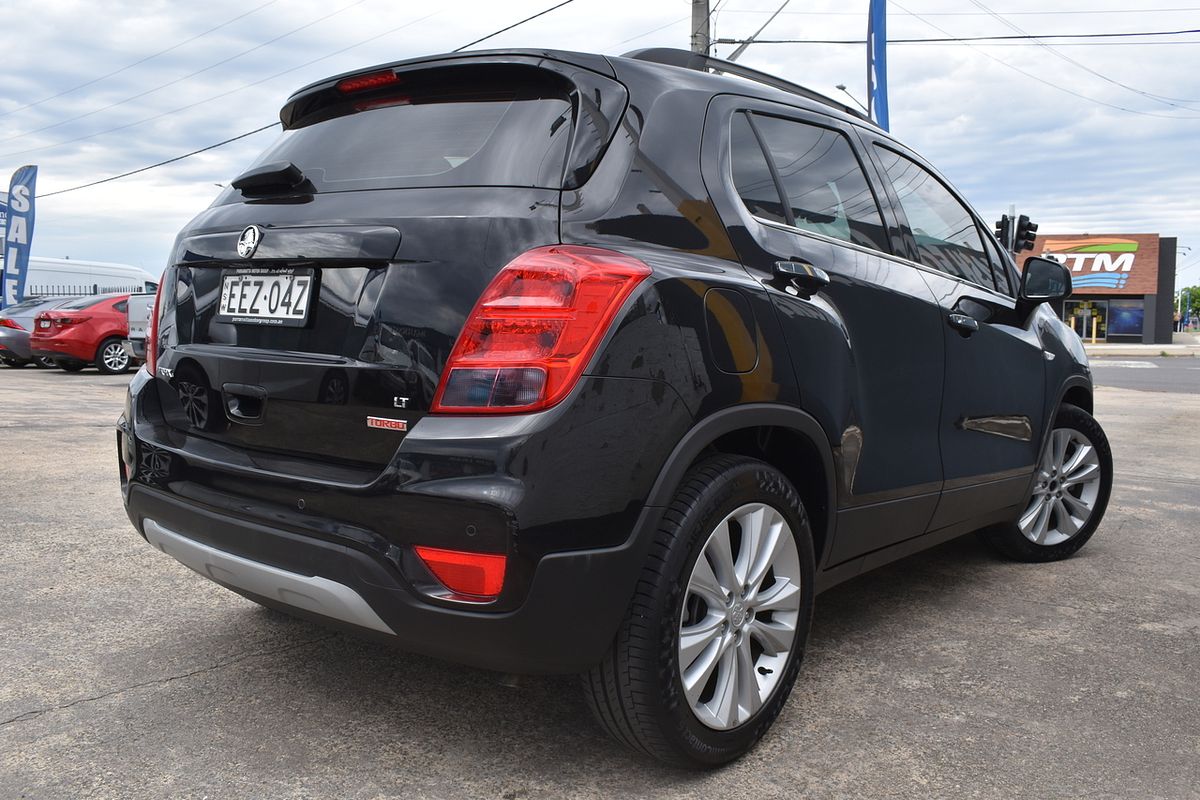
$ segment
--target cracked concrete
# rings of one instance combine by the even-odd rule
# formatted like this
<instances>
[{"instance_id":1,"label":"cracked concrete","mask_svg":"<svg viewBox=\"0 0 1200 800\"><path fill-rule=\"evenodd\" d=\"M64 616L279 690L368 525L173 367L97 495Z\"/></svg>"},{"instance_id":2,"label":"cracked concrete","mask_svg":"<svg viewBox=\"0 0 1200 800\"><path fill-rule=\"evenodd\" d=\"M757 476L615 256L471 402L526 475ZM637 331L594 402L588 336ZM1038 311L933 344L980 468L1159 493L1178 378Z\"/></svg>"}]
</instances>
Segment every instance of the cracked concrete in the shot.
<instances>
[{"instance_id":1,"label":"cracked concrete","mask_svg":"<svg viewBox=\"0 0 1200 800\"><path fill-rule=\"evenodd\" d=\"M0 798L264 797L281 798L787 797L1106 798L1200 798L1200 541L1195 532L1200 510L1200 397L1101 388L1097 413L1114 442L1118 477L1107 521L1078 558L1034 567L999 561L969 536L843 585L819 598L809 653L794 694L775 728L749 757L715 774L679 773L635 757L604 738L589 716L572 677L526 678L509 687L493 674L409 655L270 612L203 580L140 540L122 513L115 478L115 438L109 426L121 407L123 380L90 374L0 370L2 528L6 545L0 584Z\"/></svg>"}]
</instances>

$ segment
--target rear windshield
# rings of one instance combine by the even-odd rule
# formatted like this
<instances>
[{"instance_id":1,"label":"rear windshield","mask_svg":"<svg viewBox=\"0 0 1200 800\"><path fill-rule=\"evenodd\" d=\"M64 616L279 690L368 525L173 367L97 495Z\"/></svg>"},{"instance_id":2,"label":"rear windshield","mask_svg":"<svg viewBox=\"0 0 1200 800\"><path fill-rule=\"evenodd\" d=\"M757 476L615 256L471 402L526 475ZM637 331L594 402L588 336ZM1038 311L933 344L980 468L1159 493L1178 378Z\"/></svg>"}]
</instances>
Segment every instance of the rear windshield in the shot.
<instances>
[{"instance_id":1,"label":"rear windshield","mask_svg":"<svg viewBox=\"0 0 1200 800\"><path fill-rule=\"evenodd\" d=\"M54 301L46 298L32 298L7 307L2 311L6 315L15 314L31 310L39 306L45 305Z\"/></svg>"},{"instance_id":2,"label":"rear windshield","mask_svg":"<svg viewBox=\"0 0 1200 800\"><path fill-rule=\"evenodd\" d=\"M508 186L561 188L572 119L572 104L565 87L545 80L531 80L525 70L519 76L502 69L485 73L444 70L417 75L402 74L402 82L388 89L344 96L328 91L325 104L308 112L300 127L285 132L254 164L289 161L298 167L319 192L436 186Z\"/></svg>"}]
</instances>

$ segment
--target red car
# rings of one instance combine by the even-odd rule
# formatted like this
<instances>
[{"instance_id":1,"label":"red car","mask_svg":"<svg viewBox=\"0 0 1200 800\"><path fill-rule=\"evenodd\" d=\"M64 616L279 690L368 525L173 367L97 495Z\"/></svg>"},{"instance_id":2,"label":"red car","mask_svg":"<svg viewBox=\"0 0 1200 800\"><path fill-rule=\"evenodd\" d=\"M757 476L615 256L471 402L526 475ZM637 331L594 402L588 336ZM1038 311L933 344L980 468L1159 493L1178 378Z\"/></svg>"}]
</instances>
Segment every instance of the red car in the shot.
<instances>
[{"instance_id":1,"label":"red car","mask_svg":"<svg viewBox=\"0 0 1200 800\"><path fill-rule=\"evenodd\" d=\"M65 371L76 372L93 363L101 373L116 374L127 372L132 361L121 344L128 335L128 294L123 294L81 297L52 310L40 313L36 318L31 337L31 352L34 357L47 357Z\"/></svg>"}]
</instances>

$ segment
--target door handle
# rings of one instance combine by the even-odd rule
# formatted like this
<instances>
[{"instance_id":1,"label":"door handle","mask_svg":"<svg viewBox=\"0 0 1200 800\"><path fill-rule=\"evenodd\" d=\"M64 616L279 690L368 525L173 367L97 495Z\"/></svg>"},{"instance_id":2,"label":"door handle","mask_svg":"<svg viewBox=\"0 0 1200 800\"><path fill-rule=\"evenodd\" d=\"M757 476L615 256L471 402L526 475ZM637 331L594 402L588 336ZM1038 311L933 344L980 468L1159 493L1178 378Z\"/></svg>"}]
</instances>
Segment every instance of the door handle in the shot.
<instances>
[{"instance_id":1,"label":"door handle","mask_svg":"<svg viewBox=\"0 0 1200 800\"><path fill-rule=\"evenodd\" d=\"M979 330L980 324L976 319L968 315L959 313L951 313L948 317L948 321L950 325L958 330L964 338Z\"/></svg>"},{"instance_id":2,"label":"door handle","mask_svg":"<svg viewBox=\"0 0 1200 800\"><path fill-rule=\"evenodd\" d=\"M822 269L804 261L790 261L783 260L775 262L773 271L776 278L785 280L800 294L808 298L831 283L830 275Z\"/></svg>"}]
</instances>

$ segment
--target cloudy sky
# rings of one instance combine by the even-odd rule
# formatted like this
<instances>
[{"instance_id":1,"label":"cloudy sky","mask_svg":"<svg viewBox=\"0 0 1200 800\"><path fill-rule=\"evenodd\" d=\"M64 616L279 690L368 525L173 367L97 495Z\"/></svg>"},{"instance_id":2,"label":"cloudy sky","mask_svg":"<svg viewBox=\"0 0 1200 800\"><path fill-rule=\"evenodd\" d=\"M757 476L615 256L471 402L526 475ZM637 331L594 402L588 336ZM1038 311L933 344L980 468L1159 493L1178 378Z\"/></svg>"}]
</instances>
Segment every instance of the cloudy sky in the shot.
<instances>
[{"instance_id":1,"label":"cloudy sky","mask_svg":"<svg viewBox=\"0 0 1200 800\"><path fill-rule=\"evenodd\" d=\"M289 92L313 80L372 64L450 50L555 4L553 0L440 0L209 0L203 4L173 0L16 0L0 4L0 52L5 53L5 90L0 93L0 183L20 164L38 163L40 196L177 156L271 123ZM1180 237L1181 285L1200 283L1200 34L1183 36L1056 42L1053 49L1027 44L893 44L889 50L891 130L939 166L989 221L1015 203L1050 232L1153 232ZM33 254L133 263L157 274L164 266L174 234L277 135L271 130L137 176L40 200ZM1144 0L1145 7L1108 0L1065 1L1048 12L1045 0L889 0L889 38L1166 31L1200 27L1200 0ZM552 47L618 54L637 47L689 45L689 0L576 0L556 11L488 41L483 47ZM865 47L796 43L752 45L739 60L835 96L839 82L865 102ZM861 39L865 35L868 0L794 0L761 37L779 39ZM714 10L714 38L744 38L763 23L782 0L724 0Z\"/></svg>"}]
</instances>

